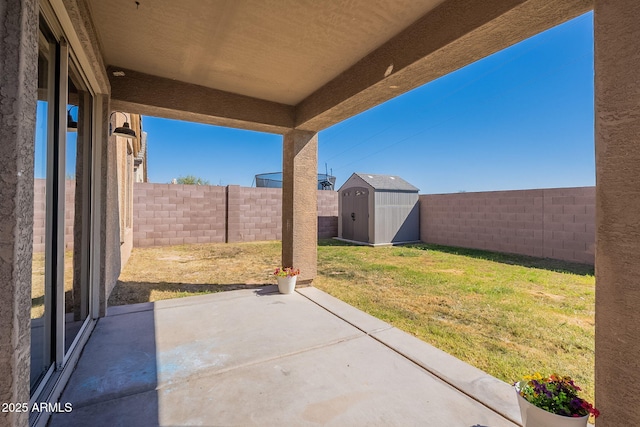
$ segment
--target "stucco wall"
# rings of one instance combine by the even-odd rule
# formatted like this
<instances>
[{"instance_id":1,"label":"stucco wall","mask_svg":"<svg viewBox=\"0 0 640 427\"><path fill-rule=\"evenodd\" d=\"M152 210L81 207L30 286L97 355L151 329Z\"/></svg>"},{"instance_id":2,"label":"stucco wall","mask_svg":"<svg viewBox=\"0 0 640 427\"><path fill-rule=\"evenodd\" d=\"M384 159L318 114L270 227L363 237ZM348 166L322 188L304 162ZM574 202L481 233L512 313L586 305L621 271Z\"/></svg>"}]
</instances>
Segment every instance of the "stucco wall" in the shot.
<instances>
[{"instance_id":1,"label":"stucco wall","mask_svg":"<svg viewBox=\"0 0 640 427\"><path fill-rule=\"evenodd\" d=\"M446 194L420 196L420 220L421 240L430 243L536 256L593 264L595 249L595 187L579 187L575 188L545 189L513 191Z\"/></svg>"},{"instance_id":2,"label":"stucco wall","mask_svg":"<svg viewBox=\"0 0 640 427\"><path fill-rule=\"evenodd\" d=\"M282 190L270 188L251 188L232 185L225 187L164 184L136 183L134 187L134 246L141 247L196 243L234 242L268 240L278 240L282 238ZM324 238L337 236L337 193L329 191L318 191L318 237Z\"/></svg>"},{"instance_id":3,"label":"stucco wall","mask_svg":"<svg viewBox=\"0 0 640 427\"><path fill-rule=\"evenodd\" d=\"M0 2L0 106L0 311L0 402L7 403L29 402L30 341L31 333L30 324L31 288L32 232L34 176L34 147L37 91L38 3L33 0L10 0ZM0 411L0 426L27 426L29 412Z\"/></svg>"},{"instance_id":4,"label":"stucco wall","mask_svg":"<svg viewBox=\"0 0 640 427\"><path fill-rule=\"evenodd\" d=\"M597 423L598 427L640 426L640 399L636 390L640 377L640 275L640 149L640 80L637 75L640 64L640 4L637 0L596 0L594 13L595 79L595 132L597 195L597 216L596 313L595 334L596 350L595 357L596 403L602 414Z\"/></svg>"},{"instance_id":5,"label":"stucco wall","mask_svg":"<svg viewBox=\"0 0 640 427\"><path fill-rule=\"evenodd\" d=\"M105 96L98 100L102 105L103 116L100 121L103 125L101 132L104 138L99 145L101 162L100 179L101 233L100 237L101 263L100 272L101 276L100 285L100 315L105 316L108 298L116 284L123 266L121 256L121 238L118 192L117 151L116 136L108 136L107 128L109 121L109 115L110 107L108 98Z\"/></svg>"}]
</instances>

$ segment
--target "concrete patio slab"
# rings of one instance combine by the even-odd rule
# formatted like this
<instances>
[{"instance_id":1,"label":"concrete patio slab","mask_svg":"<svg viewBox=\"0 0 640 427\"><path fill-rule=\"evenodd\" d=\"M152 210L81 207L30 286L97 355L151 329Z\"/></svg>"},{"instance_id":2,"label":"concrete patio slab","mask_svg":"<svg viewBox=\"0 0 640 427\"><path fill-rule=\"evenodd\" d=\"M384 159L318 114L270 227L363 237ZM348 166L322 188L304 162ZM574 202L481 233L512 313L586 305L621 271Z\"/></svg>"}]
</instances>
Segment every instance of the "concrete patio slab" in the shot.
<instances>
[{"instance_id":1,"label":"concrete patio slab","mask_svg":"<svg viewBox=\"0 0 640 427\"><path fill-rule=\"evenodd\" d=\"M158 302L156 308L138 312L136 306L130 307L131 313L107 316L99 321L66 389L64 397L80 406L134 392L150 390L196 375L207 375L262 360L266 360L358 336L360 332L324 310L317 308L299 294L281 295L277 293L265 293L261 291L230 292Z\"/></svg>"},{"instance_id":2,"label":"concrete patio slab","mask_svg":"<svg viewBox=\"0 0 640 427\"><path fill-rule=\"evenodd\" d=\"M421 367L452 386L512 421L520 422L521 417L516 395L512 386L454 357L449 354L398 329L393 328L388 330L380 331L372 334L373 338L393 349Z\"/></svg>"},{"instance_id":3,"label":"concrete patio slab","mask_svg":"<svg viewBox=\"0 0 640 427\"><path fill-rule=\"evenodd\" d=\"M396 351L442 380L511 420L520 422L520 413L515 393L512 386L454 357L449 354L394 327L316 288L301 288L298 292L307 297L312 301Z\"/></svg>"},{"instance_id":4,"label":"concrete patio slab","mask_svg":"<svg viewBox=\"0 0 640 427\"><path fill-rule=\"evenodd\" d=\"M517 425L488 406L433 375L420 363L411 360L381 340L397 340L403 351L411 353L411 339L419 350L422 342L408 335L400 341L393 337L391 326L384 327L357 310L313 288L306 288L290 295L244 290L156 303L151 306L121 308L100 319L60 400L73 404L73 412L52 415L50 426L187 425L363 425L504 426ZM504 398L489 386L485 392L487 400ZM508 409L517 408L515 399L504 404ZM342 314L340 318L328 310L332 305ZM350 324L350 316L352 321L366 327L361 329Z\"/></svg>"},{"instance_id":5,"label":"concrete patio slab","mask_svg":"<svg viewBox=\"0 0 640 427\"><path fill-rule=\"evenodd\" d=\"M391 325L360 310L314 287L299 288L298 292L328 311L364 332L368 334L392 328Z\"/></svg>"}]
</instances>

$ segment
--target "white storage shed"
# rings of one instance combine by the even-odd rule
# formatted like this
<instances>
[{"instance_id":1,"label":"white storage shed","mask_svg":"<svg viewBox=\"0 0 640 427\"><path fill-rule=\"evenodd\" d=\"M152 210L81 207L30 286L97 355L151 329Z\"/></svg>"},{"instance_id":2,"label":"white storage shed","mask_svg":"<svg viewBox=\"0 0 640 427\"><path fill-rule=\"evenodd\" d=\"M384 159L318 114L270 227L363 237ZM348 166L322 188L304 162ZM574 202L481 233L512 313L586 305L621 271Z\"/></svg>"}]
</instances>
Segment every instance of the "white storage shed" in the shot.
<instances>
[{"instance_id":1,"label":"white storage shed","mask_svg":"<svg viewBox=\"0 0 640 427\"><path fill-rule=\"evenodd\" d=\"M419 189L397 176L359 173L355 173L339 188L339 227L338 234L340 239L374 245L384 245L415 242L420 241L419 224L419 210L418 195Z\"/></svg>"}]
</instances>

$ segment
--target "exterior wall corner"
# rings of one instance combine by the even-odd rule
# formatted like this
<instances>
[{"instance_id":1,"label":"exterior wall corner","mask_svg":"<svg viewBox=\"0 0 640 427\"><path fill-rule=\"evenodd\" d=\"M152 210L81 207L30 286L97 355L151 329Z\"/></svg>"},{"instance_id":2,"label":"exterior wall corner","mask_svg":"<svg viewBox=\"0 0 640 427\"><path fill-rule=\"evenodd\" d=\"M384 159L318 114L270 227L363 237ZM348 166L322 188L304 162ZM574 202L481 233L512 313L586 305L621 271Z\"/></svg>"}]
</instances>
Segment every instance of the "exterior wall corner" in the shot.
<instances>
[{"instance_id":1,"label":"exterior wall corner","mask_svg":"<svg viewBox=\"0 0 640 427\"><path fill-rule=\"evenodd\" d=\"M38 3L34 0L7 0L0 4L0 85L0 198L0 293L0 386L0 402L28 402L30 394L30 326L33 234L34 152L35 126L36 122L38 45ZM8 426L27 426L29 413L1 411L0 424Z\"/></svg>"}]
</instances>

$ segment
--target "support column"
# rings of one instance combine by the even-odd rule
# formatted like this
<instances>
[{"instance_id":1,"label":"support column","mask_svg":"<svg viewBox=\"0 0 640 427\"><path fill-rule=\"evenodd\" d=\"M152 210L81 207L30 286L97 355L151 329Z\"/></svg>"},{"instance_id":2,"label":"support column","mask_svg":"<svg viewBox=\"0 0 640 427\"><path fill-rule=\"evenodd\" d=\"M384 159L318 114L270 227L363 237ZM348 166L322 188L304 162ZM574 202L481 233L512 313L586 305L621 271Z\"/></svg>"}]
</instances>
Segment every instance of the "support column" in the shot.
<instances>
[{"instance_id":1,"label":"support column","mask_svg":"<svg viewBox=\"0 0 640 427\"><path fill-rule=\"evenodd\" d=\"M640 380L640 80L640 3L636 0L596 0L594 17L595 59L595 134L596 156L596 403L602 414L597 423L598 427L640 425L640 396L636 390Z\"/></svg>"},{"instance_id":2,"label":"support column","mask_svg":"<svg viewBox=\"0 0 640 427\"><path fill-rule=\"evenodd\" d=\"M100 156L100 188L99 192L101 209L100 214L100 251L101 255L100 264L100 287L99 316L105 316L109 297L117 282L122 266L120 249L121 241L120 216L118 186L117 149L117 136L113 135L109 136L109 123L111 119L110 98L102 94L100 98L102 116L99 120L102 126L100 132L103 138L99 148Z\"/></svg>"},{"instance_id":3,"label":"support column","mask_svg":"<svg viewBox=\"0 0 640 427\"><path fill-rule=\"evenodd\" d=\"M38 4L36 0L2 0L0 6L0 219L0 402L28 402L30 394L30 326L34 187L34 143L36 116L38 47ZM0 426L27 426L29 413L0 412Z\"/></svg>"},{"instance_id":4,"label":"support column","mask_svg":"<svg viewBox=\"0 0 640 427\"><path fill-rule=\"evenodd\" d=\"M309 283L316 277L317 271L317 132L293 130L283 136L283 180L282 215L282 266L299 268L301 272L298 282Z\"/></svg>"}]
</instances>

